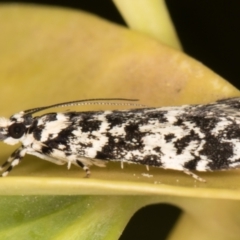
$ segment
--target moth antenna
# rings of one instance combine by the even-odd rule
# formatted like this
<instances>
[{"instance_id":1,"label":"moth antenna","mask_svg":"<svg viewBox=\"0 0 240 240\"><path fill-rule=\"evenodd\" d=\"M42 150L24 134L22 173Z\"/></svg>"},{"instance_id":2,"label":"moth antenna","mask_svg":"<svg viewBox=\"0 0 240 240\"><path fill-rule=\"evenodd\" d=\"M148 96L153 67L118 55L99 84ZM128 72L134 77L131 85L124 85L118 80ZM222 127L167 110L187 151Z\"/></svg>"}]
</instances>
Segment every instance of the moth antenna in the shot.
<instances>
[{"instance_id":1,"label":"moth antenna","mask_svg":"<svg viewBox=\"0 0 240 240\"><path fill-rule=\"evenodd\" d=\"M29 114L33 114L37 112L52 108L61 107L75 106L86 105L113 105L132 106L145 107L147 106L135 103L125 103L107 102L102 102L105 101L138 101L138 99L134 99L116 98L97 98L95 99L88 99L72 101L60 103L42 107L30 109L24 111L24 115Z\"/></svg>"}]
</instances>

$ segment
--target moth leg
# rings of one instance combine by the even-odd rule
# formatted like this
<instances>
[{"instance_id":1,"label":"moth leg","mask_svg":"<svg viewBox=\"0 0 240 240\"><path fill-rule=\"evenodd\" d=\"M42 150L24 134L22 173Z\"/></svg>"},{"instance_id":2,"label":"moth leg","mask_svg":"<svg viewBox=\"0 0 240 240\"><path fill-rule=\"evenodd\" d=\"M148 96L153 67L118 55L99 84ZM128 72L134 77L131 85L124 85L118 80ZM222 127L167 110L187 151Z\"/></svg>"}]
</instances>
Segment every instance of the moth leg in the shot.
<instances>
[{"instance_id":1,"label":"moth leg","mask_svg":"<svg viewBox=\"0 0 240 240\"><path fill-rule=\"evenodd\" d=\"M15 154L19 149L15 150L7 160L8 161L6 161L1 165L0 170L1 171L5 170L3 169L5 168L13 161Z\"/></svg>"},{"instance_id":2,"label":"moth leg","mask_svg":"<svg viewBox=\"0 0 240 240\"><path fill-rule=\"evenodd\" d=\"M86 172L86 176L84 177L89 178L91 173L89 167L83 164L80 160L76 160L76 162L78 165L79 166Z\"/></svg>"},{"instance_id":3,"label":"moth leg","mask_svg":"<svg viewBox=\"0 0 240 240\"><path fill-rule=\"evenodd\" d=\"M125 168L124 167L124 163L122 159L121 161L121 169Z\"/></svg>"},{"instance_id":4,"label":"moth leg","mask_svg":"<svg viewBox=\"0 0 240 240\"><path fill-rule=\"evenodd\" d=\"M66 163L66 161L61 160L48 155L46 155L42 153L35 151L29 151L28 154L31 155L36 156L42 159L55 164L58 165L62 165Z\"/></svg>"},{"instance_id":5,"label":"moth leg","mask_svg":"<svg viewBox=\"0 0 240 240\"><path fill-rule=\"evenodd\" d=\"M0 175L3 177L7 176L12 169L17 165L19 164L22 159L25 155L27 151L22 145L21 147L14 151L7 161L1 166L1 172L5 166L6 167L9 163L10 164L9 167Z\"/></svg>"},{"instance_id":6,"label":"moth leg","mask_svg":"<svg viewBox=\"0 0 240 240\"><path fill-rule=\"evenodd\" d=\"M68 160L67 169L69 170L71 167L71 163L73 162L69 161Z\"/></svg>"},{"instance_id":7,"label":"moth leg","mask_svg":"<svg viewBox=\"0 0 240 240\"><path fill-rule=\"evenodd\" d=\"M206 180L200 177L187 169L184 169L183 172L188 175L189 175L195 179L201 182L206 182Z\"/></svg>"},{"instance_id":8,"label":"moth leg","mask_svg":"<svg viewBox=\"0 0 240 240\"><path fill-rule=\"evenodd\" d=\"M146 165L146 170L149 171L149 165Z\"/></svg>"}]
</instances>

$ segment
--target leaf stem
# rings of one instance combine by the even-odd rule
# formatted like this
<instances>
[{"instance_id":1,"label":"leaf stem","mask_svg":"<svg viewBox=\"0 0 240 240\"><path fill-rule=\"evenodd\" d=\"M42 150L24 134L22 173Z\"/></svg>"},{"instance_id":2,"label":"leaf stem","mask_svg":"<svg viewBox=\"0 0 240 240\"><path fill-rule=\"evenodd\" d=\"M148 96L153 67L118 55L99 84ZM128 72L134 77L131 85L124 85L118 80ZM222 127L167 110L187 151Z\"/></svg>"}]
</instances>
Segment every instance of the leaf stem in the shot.
<instances>
[{"instance_id":1,"label":"leaf stem","mask_svg":"<svg viewBox=\"0 0 240 240\"><path fill-rule=\"evenodd\" d=\"M164 0L139 0L135 1L123 0L113 0L118 9L129 26L133 29L146 34L155 38L170 46L181 50L182 48L177 36L177 35L170 17Z\"/></svg>"}]
</instances>

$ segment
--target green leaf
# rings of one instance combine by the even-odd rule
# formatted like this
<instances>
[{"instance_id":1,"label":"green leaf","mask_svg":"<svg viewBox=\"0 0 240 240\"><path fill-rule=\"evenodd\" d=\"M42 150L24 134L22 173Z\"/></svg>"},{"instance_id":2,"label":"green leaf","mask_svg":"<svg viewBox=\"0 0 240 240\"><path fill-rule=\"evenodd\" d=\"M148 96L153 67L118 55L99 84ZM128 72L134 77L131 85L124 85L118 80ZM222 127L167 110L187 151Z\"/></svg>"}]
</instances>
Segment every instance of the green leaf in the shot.
<instances>
[{"instance_id":1,"label":"green leaf","mask_svg":"<svg viewBox=\"0 0 240 240\"><path fill-rule=\"evenodd\" d=\"M76 196L18 196L2 196L0 199L0 206L5 206L0 212L0 219L1 223L0 228L0 239L54 239L58 240L63 239L114 239L111 237L116 237L116 229L124 227L127 219L129 218L129 201L124 200L124 198L110 197ZM127 207L125 212L121 207Z\"/></svg>"}]
</instances>

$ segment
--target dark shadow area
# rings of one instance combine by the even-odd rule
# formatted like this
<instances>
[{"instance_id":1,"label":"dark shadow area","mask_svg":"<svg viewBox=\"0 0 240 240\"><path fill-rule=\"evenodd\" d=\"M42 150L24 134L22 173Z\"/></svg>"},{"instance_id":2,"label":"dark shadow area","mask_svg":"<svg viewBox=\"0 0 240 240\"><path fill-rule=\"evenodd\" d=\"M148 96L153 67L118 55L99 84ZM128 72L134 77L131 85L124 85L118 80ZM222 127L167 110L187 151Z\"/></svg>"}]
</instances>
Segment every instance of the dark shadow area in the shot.
<instances>
[{"instance_id":1,"label":"dark shadow area","mask_svg":"<svg viewBox=\"0 0 240 240\"><path fill-rule=\"evenodd\" d=\"M147 206L143 208L136 212L129 222L121 236L118 240L131 240L135 239L140 240L165 240L166 238L173 228L180 216L182 211L178 208L172 205L168 204L159 204Z\"/></svg>"},{"instance_id":2,"label":"dark shadow area","mask_svg":"<svg viewBox=\"0 0 240 240\"><path fill-rule=\"evenodd\" d=\"M239 29L240 23L240 1L235 1L221 0L217 1L199 0L191 1L193 0L166 0L166 2L179 37L183 46L185 52L191 56L202 62L211 69L226 79L240 89L240 76L239 65L240 49L239 45L240 39Z\"/></svg>"},{"instance_id":3,"label":"dark shadow area","mask_svg":"<svg viewBox=\"0 0 240 240\"><path fill-rule=\"evenodd\" d=\"M0 0L0 3L13 3L30 4L34 4L56 6L69 8L82 10L90 13L95 14L110 21L126 26L125 22L112 1L110 0L59 0L53 1L55 0L12 0L14 1L8 0Z\"/></svg>"}]
</instances>

